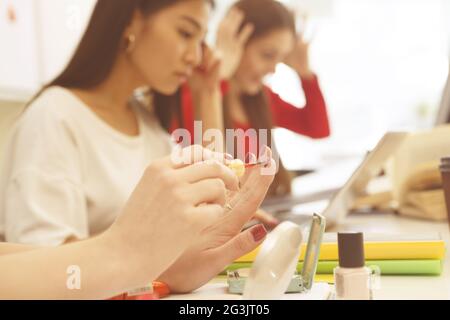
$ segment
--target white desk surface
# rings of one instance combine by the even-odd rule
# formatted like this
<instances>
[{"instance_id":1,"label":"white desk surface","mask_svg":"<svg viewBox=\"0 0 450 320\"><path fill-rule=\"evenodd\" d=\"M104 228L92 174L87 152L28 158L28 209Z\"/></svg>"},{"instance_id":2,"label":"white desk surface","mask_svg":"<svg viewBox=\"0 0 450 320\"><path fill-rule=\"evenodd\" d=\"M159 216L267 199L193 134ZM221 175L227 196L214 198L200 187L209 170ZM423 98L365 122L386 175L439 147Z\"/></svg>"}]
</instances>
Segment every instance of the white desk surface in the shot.
<instances>
[{"instance_id":1,"label":"white desk surface","mask_svg":"<svg viewBox=\"0 0 450 320\"><path fill-rule=\"evenodd\" d=\"M440 232L447 245L447 250L444 265L444 270L441 276L382 276L381 283L381 289L374 292L374 298L386 300L397 299L407 300L426 299L441 299L450 300L450 258L448 250L450 243L450 235L448 223L438 223L407 218L386 214L379 215L375 214L369 214L364 216L359 215L349 216L344 224L338 227L339 231L349 230L373 233L385 232L388 233L421 233ZM193 293L185 295L173 295L168 299L193 300L235 300L240 299L240 296L232 295L226 293L226 280L223 278L216 278L205 286ZM285 298L294 298L294 296Z\"/></svg>"}]
</instances>

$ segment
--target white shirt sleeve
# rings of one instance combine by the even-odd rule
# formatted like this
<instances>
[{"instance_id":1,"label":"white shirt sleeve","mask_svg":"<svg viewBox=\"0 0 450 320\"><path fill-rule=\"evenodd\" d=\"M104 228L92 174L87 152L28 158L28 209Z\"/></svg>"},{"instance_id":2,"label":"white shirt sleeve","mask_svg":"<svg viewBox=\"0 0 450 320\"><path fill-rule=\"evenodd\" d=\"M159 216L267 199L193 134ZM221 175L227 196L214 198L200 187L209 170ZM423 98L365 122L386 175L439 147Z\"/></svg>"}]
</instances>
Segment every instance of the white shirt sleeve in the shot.
<instances>
[{"instance_id":1,"label":"white shirt sleeve","mask_svg":"<svg viewBox=\"0 0 450 320\"><path fill-rule=\"evenodd\" d=\"M70 129L69 122L48 108L36 107L32 106L25 114L16 128L11 141L9 151L9 174L4 191L4 224L6 241L10 242L39 245L58 245L73 237L82 239L89 236L86 199L82 186L82 174L75 140Z\"/></svg>"}]
</instances>

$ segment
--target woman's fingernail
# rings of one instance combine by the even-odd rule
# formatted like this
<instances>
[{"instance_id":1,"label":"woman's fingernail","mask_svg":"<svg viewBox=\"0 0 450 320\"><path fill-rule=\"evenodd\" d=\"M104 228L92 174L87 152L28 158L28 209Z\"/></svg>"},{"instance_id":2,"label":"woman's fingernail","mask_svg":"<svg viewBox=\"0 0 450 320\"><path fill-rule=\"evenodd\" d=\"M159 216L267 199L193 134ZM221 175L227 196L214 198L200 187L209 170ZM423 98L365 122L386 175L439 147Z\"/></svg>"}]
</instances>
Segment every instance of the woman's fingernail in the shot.
<instances>
[{"instance_id":1,"label":"woman's fingernail","mask_svg":"<svg viewBox=\"0 0 450 320\"><path fill-rule=\"evenodd\" d=\"M259 242L266 237L267 233L267 231L265 227L261 224L259 225L258 225L254 228L251 231L253 238L255 242Z\"/></svg>"},{"instance_id":2,"label":"woman's fingernail","mask_svg":"<svg viewBox=\"0 0 450 320\"><path fill-rule=\"evenodd\" d=\"M268 147L263 147L265 148L261 150L259 156L258 161L263 162L268 162L269 158L270 159L269 155L269 151Z\"/></svg>"},{"instance_id":3,"label":"woman's fingernail","mask_svg":"<svg viewBox=\"0 0 450 320\"><path fill-rule=\"evenodd\" d=\"M261 146L260 147L259 156L262 157L266 155L267 154L267 150L268 146L267 145L263 145Z\"/></svg>"},{"instance_id":4,"label":"woman's fingernail","mask_svg":"<svg viewBox=\"0 0 450 320\"><path fill-rule=\"evenodd\" d=\"M279 225L280 223L281 222L277 219L273 217L270 219L270 223L274 225Z\"/></svg>"},{"instance_id":5,"label":"woman's fingernail","mask_svg":"<svg viewBox=\"0 0 450 320\"><path fill-rule=\"evenodd\" d=\"M256 157L253 153L250 152L246 154L245 160L245 164L251 164L257 162L257 158Z\"/></svg>"},{"instance_id":6,"label":"woman's fingernail","mask_svg":"<svg viewBox=\"0 0 450 320\"><path fill-rule=\"evenodd\" d=\"M265 146L261 151L260 153L259 162L261 162L265 164L264 167L267 168L271 166L271 160L272 160L270 148L267 146Z\"/></svg>"},{"instance_id":7,"label":"woman's fingernail","mask_svg":"<svg viewBox=\"0 0 450 320\"><path fill-rule=\"evenodd\" d=\"M234 160L234 158L231 154L225 153L225 159L230 160Z\"/></svg>"}]
</instances>

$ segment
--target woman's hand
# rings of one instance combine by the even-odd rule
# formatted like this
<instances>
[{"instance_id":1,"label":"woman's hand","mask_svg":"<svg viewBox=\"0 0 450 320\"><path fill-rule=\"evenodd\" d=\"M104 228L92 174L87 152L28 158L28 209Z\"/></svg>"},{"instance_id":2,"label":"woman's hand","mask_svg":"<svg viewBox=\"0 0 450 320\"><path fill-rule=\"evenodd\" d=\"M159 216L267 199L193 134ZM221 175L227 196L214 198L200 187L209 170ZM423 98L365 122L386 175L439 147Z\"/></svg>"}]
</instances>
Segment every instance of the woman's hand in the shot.
<instances>
[{"instance_id":1,"label":"woman's hand","mask_svg":"<svg viewBox=\"0 0 450 320\"><path fill-rule=\"evenodd\" d=\"M290 54L285 60L284 62L298 73L300 77L305 78L314 76L314 74L310 67L309 54L309 49L310 43L304 40L303 34L298 34L295 45L293 50Z\"/></svg>"},{"instance_id":2,"label":"woman's hand","mask_svg":"<svg viewBox=\"0 0 450 320\"><path fill-rule=\"evenodd\" d=\"M256 167L248 170L242 182L241 190L232 196L227 205L228 211L213 225L203 230L188 250L165 272L157 279L168 284L172 292L183 293L192 291L202 286L222 271L228 265L238 258L254 249L262 243L267 232L261 224L241 232L242 228L252 217L263 200L269 187L273 180L276 169L276 165L271 152L268 148L262 158L266 160L267 168Z\"/></svg>"},{"instance_id":3,"label":"woman's hand","mask_svg":"<svg viewBox=\"0 0 450 320\"><path fill-rule=\"evenodd\" d=\"M211 48L204 44L203 47L202 61L200 65L195 69L193 74L189 80L189 86L194 96L198 95L207 94L215 90L219 90L220 80L221 80L220 75L221 60L217 51Z\"/></svg>"},{"instance_id":4,"label":"woman's hand","mask_svg":"<svg viewBox=\"0 0 450 320\"><path fill-rule=\"evenodd\" d=\"M271 230L278 226L280 223L280 221L278 220L272 215L261 209L258 209L255 214L253 218L254 219L258 220L260 222L269 230Z\"/></svg>"},{"instance_id":5,"label":"woman's hand","mask_svg":"<svg viewBox=\"0 0 450 320\"><path fill-rule=\"evenodd\" d=\"M239 187L239 182L235 174L223 163L227 161L223 154L214 153L199 146L194 146L182 150L149 166L127 204L122 214L108 231L112 246L116 245L118 249L127 253L128 259L139 262L140 270L152 270L142 281L139 286L154 279L171 265L189 247L203 234L204 230L222 220L224 214L227 190L237 191Z\"/></svg>"},{"instance_id":6,"label":"woman's hand","mask_svg":"<svg viewBox=\"0 0 450 320\"><path fill-rule=\"evenodd\" d=\"M203 59L201 65L197 67L189 81L189 87L192 93L192 99L194 107L194 115L196 121L202 121L203 132L207 132L211 129L218 130L223 135L224 130L223 123L222 94L220 88L220 68L221 62L215 51L204 45L203 50ZM202 139L202 144L210 148L214 148L214 151L223 152L223 143L216 142L216 147L211 147L211 141L206 141Z\"/></svg>"},{"instance_id":7,"label":"woman's hand","mask_svg":"<svg viewBox=\"0 0 450 320\"><path fill-rule=\"evenodd\" d=\"M220 75L222 80L229 80L234 74L239 66L245 47L254 30L253 25L248 24L241 28L243 22L245 17L243 12L236 8L232 8L230 11L221 23L218 30L216 44L216 48L222 58L222 63Z\"/></svg>"}]
</instances>

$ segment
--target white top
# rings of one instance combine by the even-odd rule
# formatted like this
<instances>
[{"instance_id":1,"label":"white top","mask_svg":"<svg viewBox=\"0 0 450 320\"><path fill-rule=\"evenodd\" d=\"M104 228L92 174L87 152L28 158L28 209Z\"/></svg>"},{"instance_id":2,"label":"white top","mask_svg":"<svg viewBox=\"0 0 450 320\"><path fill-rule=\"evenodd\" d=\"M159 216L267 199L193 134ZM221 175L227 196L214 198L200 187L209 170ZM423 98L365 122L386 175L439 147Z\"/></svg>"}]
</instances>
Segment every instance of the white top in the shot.
<instances>
[{"instance_id":1,"label":"white top","mask_svg":"<svg viewBox=\"0 0 450 320\"><path fill-rule=\"evenodd\" d=\"M69 238L74 237L81 239L101 233L111 225L123 207L147 166L155 159L169 155L171 148L170 136L162 129L157 120L150 112L136 109L140 132L138 136L132 137L118 132L101 119L87 106L69 91L60 87L53 87L48 89L28 108L15 127L6 150L5 166L0 177L0 238L9 242L42 245L59 245Z\"/></svg>"}]
</instances>

